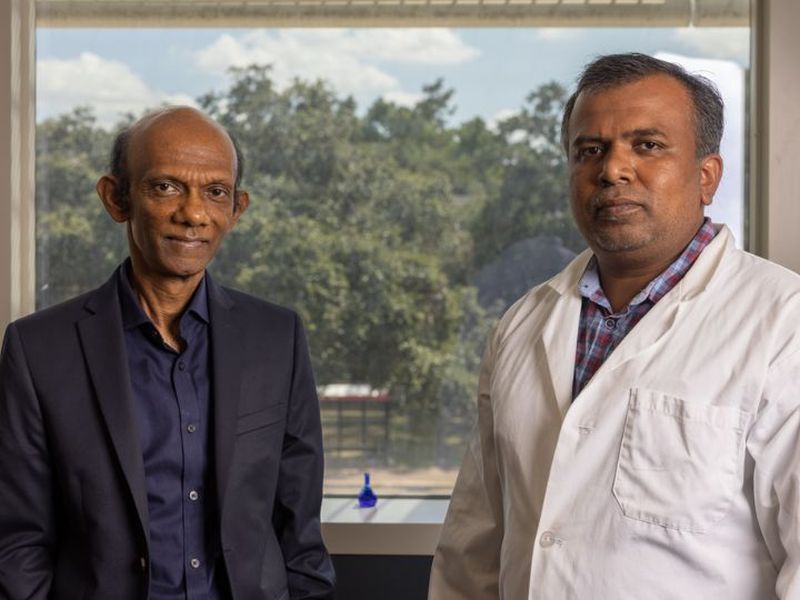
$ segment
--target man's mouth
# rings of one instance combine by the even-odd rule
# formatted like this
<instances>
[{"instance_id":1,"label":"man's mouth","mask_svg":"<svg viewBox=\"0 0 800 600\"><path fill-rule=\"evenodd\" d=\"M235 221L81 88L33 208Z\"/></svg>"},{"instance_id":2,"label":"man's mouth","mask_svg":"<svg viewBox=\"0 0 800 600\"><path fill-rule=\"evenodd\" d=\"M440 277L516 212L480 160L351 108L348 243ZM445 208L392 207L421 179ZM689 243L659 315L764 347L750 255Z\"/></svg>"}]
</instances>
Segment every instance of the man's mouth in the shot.
<instances>
[{"instance_id":1,"label":"man's mouth","mask_svg":"<svg viewBox=\"0 0 800 600\"><path fill-rule=\"evenodd\" d=\"M607 220L611 221L620 220L640 211L644 208L641 202L625 198L617 198L613 199L596 199L592 202L594 215L598 220Z\"/></svg>"},{"instance_id":2,"label":"man's mouth","mask_svg":"<svg viewBox=\"0 0 800 600\"><path fill-rule=\"evenodd\" d=\"M207 244L207 240L192 237L176 236L167 236L167 240L171 243L187 249L193 249L201 247Z\"/></svg>"}]
</instances>

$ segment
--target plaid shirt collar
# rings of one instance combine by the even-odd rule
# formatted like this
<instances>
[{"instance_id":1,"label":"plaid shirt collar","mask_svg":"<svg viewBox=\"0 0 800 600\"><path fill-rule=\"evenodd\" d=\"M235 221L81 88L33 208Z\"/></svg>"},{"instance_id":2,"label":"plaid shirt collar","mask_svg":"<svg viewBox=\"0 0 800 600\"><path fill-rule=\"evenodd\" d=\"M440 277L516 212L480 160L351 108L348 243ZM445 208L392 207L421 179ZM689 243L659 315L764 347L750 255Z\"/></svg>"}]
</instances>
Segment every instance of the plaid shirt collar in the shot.
<instances>
[{"instance_id":1,"label":"plaid shirt collar","mask_svg":"<svg viewBox=\"0 0 800 600\"><path fill-rule=\"evenodd\" d=\"M651 306L655 304L675 286L683 277L703 250L714 237L716 233L710 218L705 217L701 227L679 257L659 275L648 283L628 304L621 312L625 312L649 299ZM601 285L596 257L592 256L578 284L578 290L581 296L603 308L609 314L613 314L613 310L603 290Z\"/></svg>"}]
</instances>

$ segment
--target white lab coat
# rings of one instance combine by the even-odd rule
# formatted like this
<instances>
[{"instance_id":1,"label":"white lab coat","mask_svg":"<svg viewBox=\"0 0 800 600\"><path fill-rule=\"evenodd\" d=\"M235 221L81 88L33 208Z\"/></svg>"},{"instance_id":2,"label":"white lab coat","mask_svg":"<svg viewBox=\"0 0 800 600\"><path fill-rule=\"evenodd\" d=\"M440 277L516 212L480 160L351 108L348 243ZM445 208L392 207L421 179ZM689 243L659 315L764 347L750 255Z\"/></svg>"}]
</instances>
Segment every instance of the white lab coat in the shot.
<instances>
[{"instance_id":1,"label":"white lab coat","mask_svg":"<svg viewBox=\"0 0 800 600\"><path fill-rule=\"evenodd\" d=\"M729 231L723 226L681 282L657 303L616 348L573 403L571 393L581 299L576 288L591 253L582 253L559 275L532 290L505 313L487 347L479 385L477 432L461 467L432 568L429 599L434 600L695 600L800 600L800 276L735 248Z\"/></svg>"}]
</instances>

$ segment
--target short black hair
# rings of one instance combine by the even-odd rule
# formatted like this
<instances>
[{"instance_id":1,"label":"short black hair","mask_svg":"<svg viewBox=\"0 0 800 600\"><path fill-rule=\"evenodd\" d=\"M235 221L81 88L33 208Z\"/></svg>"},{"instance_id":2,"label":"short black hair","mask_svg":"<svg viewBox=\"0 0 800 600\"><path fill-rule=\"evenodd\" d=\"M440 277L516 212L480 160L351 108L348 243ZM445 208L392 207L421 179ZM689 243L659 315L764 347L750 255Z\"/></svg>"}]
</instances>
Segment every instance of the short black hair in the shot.
<instances>
[{"instance_id":1,"label":"short black hair","mask_svg":"<svg viewBox=\"0 0 800 600\"><path fill-rule=\"evenodd\" d=\"M596 91L634 82L649 76L663 74L674 78L684 86L692 100L696 134L696 154L698 158L719 152L724 123L724 104L717 87L706 77L689 73L680 65L639 53L626 53L601 56L588 64L578 79L577 88L567 101L565 105L561 128L561 140L565 151L569 154L569 141L568 137L569 121L577 99L581 93L591 94Z\"/></svg>"},{"instance_id":2,"label":"short black hair","mask_svg":"<svg viewBox=\"0 0 800 600\"><path fill-rule=\"evenodd\" d=\"M163 111L156 111L126 126L118 132L113 142L109 162L109 172L117 181L120 195L126 199L130 191L130 180L128 172L127 156L131 138L136 126L144 120L161 113ZM234 148L237 168L234 185L234 201L236 201L235 191L240 187L244 172L245 160L237 139L228 129L223 127Z\"/></svg>"}]
</instances>

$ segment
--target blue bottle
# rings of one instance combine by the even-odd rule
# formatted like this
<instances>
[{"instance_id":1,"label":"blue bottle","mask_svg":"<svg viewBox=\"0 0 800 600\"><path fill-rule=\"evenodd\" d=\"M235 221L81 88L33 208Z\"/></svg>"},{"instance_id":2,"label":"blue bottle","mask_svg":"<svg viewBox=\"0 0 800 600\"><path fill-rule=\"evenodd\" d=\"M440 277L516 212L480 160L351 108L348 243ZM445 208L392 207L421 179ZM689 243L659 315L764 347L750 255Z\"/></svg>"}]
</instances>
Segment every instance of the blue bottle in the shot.
<instances>
[{"instance_id":1,"label":"blue bottle","mask_svg":"<svg viewBox=\"0 0 800 600\"><path fill-rule=\"evenodd\" d=\"M360 508L367 508L374 507L378 499L370 485L370 477L368 472L364 472L364 484L358 495L358 503Z\"/></svg>"}]
</instances>

